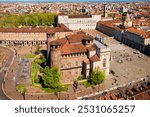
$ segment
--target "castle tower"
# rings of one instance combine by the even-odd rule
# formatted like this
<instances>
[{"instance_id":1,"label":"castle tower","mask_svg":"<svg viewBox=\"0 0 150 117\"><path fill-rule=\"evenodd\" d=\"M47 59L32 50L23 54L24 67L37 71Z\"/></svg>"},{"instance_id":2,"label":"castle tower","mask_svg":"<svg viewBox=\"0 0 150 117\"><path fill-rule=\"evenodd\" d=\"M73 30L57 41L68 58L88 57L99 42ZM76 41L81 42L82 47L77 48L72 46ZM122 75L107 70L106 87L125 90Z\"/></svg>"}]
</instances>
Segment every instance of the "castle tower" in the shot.
<instances>
[{"instance_id":1,"label":"castle tower","mask_svg":"<svg viewBox=\"0 0 150 117\"><path fill-rule=\"evenodd\" d=\"M61 55L60 47L60 43L50 43L50 60L49 58L50 62L49 60L50 66L51 67L57 66L60 67Z\"/></svg>"}]
</instances>

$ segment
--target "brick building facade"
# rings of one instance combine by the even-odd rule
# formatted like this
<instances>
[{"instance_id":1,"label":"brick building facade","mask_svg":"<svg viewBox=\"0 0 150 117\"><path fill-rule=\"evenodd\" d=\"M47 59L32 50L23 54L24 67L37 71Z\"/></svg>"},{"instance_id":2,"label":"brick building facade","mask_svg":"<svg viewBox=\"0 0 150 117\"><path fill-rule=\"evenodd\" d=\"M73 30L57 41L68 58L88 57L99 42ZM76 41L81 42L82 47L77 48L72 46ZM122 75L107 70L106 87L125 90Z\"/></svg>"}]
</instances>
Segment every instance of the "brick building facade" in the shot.
<instances>
[{"instance_id":1,"label":"brick building facade","mask_svg":"<svg viewBox=\"0 0 150 117\"><path fill-rule=\"evenodd\" d=\"M13 46L20 45L24 46L31 45L38 45L36 44L40 45L45 44L47 43L47 39L53 36L54 37L58 38L59 37L63 37L63 35L67 35L72 33L72 31L68 29L65 25L61 24L59 24L58 27L50 28L0 28L0 44L3 45L9 45Z\"/></svg>"},{"instance_id":2,"label":"brick building facade","mask_svg":"<svg viewBox=\"0 0 150 117\"><path fill-rule=\"evenodd\" d=\"M110 52L110 48L99 39L95 40L93 37L82 32L78 32L78 33L66 36L67 37L63 38L53 41L48 42L47 47L48 45L48 49L47 53L50 66L51 67L55 66L59 66L61 71L62 78L62 82L65 83L69 83L74 81L78 79L76 78L82 74L84 74L87 78L90 74L90 71L94 69L95 67L99 67L104 70L107 75L109 74L109 66Z\"/></svg>"},{"instance_id":3,"label":"brick building facade","mask_svg":"<svg viewBox=\"0 0 150 117\"><path fill-rule=\"evenodd\" d=\"M27 45L46 44L47 38L49 36L55 35L54 34L54 32L53 31L49 29L39 28L3 28L1 29L0 30L0 44L5 45L13 45L11 46L17 45L21 45L25 46Z\"/></svg>"}]
</instances>

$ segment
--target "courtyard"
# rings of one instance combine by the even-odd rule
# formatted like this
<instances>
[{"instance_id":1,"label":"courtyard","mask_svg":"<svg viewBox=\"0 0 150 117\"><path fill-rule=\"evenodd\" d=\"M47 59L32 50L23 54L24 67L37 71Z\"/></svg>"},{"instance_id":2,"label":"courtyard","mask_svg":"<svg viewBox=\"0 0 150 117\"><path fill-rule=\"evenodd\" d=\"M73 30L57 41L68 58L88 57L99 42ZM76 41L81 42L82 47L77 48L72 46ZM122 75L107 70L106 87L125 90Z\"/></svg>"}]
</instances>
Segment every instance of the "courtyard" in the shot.
<instances>
[{"instance_id":1,"label":"courtyard","mask_svg":"<svg viewBox=\"0 0 150 117\"><path fill-rule=\"evenodd\" d=\"M140 78L145 78L145 77L150 75L150 58L147 56L134 49L131 48L123 44L122 44L114 39L105 40L107 41L105 42L110 46L111 50L112 61L110 63L110 70L113 71L114 71L114 75L110 75L110 78L115 79L116 83L120 84L121 83L128 83L132 81L136 81L142 79Z\"/></svg>"}]
</instances>

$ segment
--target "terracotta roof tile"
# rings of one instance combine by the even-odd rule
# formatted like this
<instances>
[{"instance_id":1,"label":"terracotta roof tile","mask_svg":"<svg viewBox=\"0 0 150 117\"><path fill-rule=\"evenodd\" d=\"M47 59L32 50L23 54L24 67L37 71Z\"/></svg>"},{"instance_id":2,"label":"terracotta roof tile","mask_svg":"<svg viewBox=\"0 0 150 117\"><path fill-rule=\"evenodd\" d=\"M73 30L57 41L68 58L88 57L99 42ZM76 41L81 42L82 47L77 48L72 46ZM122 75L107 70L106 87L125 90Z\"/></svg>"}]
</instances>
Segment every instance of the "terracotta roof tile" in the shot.
<instances>
[{"instance_id":1,"label":"terracotta roof tile","mask_svg":"<svg viewBox=\"0 0 150 117\"><path fill-rule=\"evenodd\" d=\"M22 33L45 33L54 34L54 31L50 30L52 29L44 28L0 28L0 32L7 32L5 33L9 32Z\"/></svg>"},{"instance_id":2,"label":"terracotta roof tile","mask_svg":"<svg viewBox=\"0 0 150 117\"><path fill-rule=\"evenodd\" d=\"M67 17L72 18L91 18L93 16L89 15L70 15Z\"/></svg>"},{"instance_id":3,"label":"terracotta roof tile","mask_svg":"<svg viewBox=\"0 0 150 117\"><path fill-rule=\"evenodd\" d=\"M104 97L100 96L99 99L100 100L104 100Z\"/></svg>"},{"instance_id":4,"label":"terracotta roof tile","mask_svg":"<svg viewBox=\"0 0 150 117\"><path fill-rule=\"evenodd\" d=\"M92 51L96 50L96 45L94 44L90 45L92 46L87 47L87 50Z\"/></svg>"},{"instance_id":5,"label":"terracotta roof tile","mask_svg":"<svg viewBox=\"0 0 150 117\"><path fill-rule=\"evenodd\" d=\"M66 38L68 39L69 43L77 43L82 42L83 36L83 34L74 34L72 35L68 35Z\"/></svg>"},{"instance_id":6,"label":"terracotta roof tile","mask_svg":"<svg viewBox=\"0 0 150 117\"><path fill-rule=\"evenodd\" d=\"M76 34L70 35L64 38L55 40L50 42L49 41L50 45L60 45L61 47L61 51L62 55L69 54L82 53L87 52L87 50L86 46L82 44L82 40L84 39L88 40L92 40L93 38L89 35L85 35L85 33L79 33L81 34ZM92 59L95 60L95 57Z\"/></svg>"},{"instance_id":7,"label":"terracotta roof tile","mask_svg":"<svg viewBox=\"0 0 150 117\"><path fill-rule=\"evenodd\" d=\"M145 37L147 35L146 31L137 29L132 27L128 29L127 32L136 34L137 35Z\"/></svg>"},{"instance_id":8,"label":"terracotta roof tile","mask_svg":"<svg viewBox=\"0 0 150 117\"><path fill-rule=\"evenodd\" d=\"M83 39L84 40L94 40L94 38L93 37L89 35L85 35L84 33L76 33L78 34L68 35L66 38L68 39L69 43L81 43Z\"/></svg>"},{"instance_id":9,"label":"terracotta roof tile","mask_svg":"<svg viewBox=\"0 0 150 117\"><path fill-rule=\"evenodd\" d=\"M100 59L96 53L95 55L94 55L89 59L93 62L101 61L100 60Z\"/></svg>"},{"instance_id":10,"label":"terracotta roof tile","mask_svg":"<svg viewBox=\"0 0 150 117\"><path fill-rule=\"evenodd\" d=\"M73 32L71 30L67 28L64 24L59 24L59 26L57 27L51 28L52 31L57 32Z\"/></svg>"},{"instance_id":11,"label":"terracotta roof tile","mask_svg":"<svg viewBox=\"0 0 150 117\"><path fill-rule=\"evenodd\" d=\"M86 47L82 44L64 44L66 45L62 46L61 51L62 55L69 54L81 53L86 52Z\"/></svg>"},{"instance_id":12,"label":"terracotta roof tile","mask_svg":"<svg viewBox=\"0 0 150 117\"><path fill-rule=\"evenodd\" d=\"M98 24L108 27L112 29L120 30L122 29L114 24L117 23L121 23L121 20L111 20L107 21L100 21L96 24Z\"/></svg>"},{"instance_id":13,"label":"terracotta roof tile","mask_svg":"<svg viewBox=\"0 0 150 117\"><path fill-rule=\"evenodd\" d=\"M59 45L63 46L67 41L67 39L65 38L61 38L63 39L59 39L52 41L49 42L51 46L52 45Z\"/></svg>"},{"instance_id":14,"label":"terracotta roof tile","mask_svg":"<svg viewBox=\"0 0 150 117\"><path fill-rule=\"evenodd\" d=\"M105 97L105 100L111 100L110 97L111 96L107 94Z\"/></svg>"},{"instance_id":15,"label":"terracotta roof tile","mask_svg":"<svg viewBox=\"0 0 150 117\"><path fill-rule=\"evenodd\" d=\"M110 97L112 100L117 100L117 98L115 94L113 92L112 94L111 92Z\"/></svg>"},{"instance_id":16,"label":"terracotta roof tile","mask_svg":"<svg viewBox=\"0 0 150 117\"><path fill-rule=\"evenodd\" d=\"M83 62L87 64L90 64L90 61L87 57Z\"/></svg>"}]
</instances>

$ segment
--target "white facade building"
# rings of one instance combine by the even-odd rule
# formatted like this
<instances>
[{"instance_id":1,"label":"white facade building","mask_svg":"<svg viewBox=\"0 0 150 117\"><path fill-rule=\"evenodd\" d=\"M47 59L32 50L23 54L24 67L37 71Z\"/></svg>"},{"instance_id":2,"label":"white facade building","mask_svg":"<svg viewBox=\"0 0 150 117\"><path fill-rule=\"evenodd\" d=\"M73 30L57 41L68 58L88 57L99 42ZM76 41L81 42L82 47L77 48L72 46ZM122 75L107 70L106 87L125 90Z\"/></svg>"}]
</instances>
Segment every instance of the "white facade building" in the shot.
<instances>
[{"instance_id":1,"label":"white facade building","mask_svg":"<svg viewBox=\"0 0 150 117\"><path fill-rule=\"evenodd\" d=\"M63 15L59 15L58 18L58 24L62 23L70 29L73 30L85 30L96 29L96 23L101 20L101 15L85 15L71 16Z\"/></svg>"}]
</instances>

